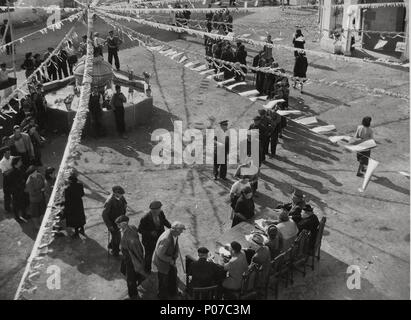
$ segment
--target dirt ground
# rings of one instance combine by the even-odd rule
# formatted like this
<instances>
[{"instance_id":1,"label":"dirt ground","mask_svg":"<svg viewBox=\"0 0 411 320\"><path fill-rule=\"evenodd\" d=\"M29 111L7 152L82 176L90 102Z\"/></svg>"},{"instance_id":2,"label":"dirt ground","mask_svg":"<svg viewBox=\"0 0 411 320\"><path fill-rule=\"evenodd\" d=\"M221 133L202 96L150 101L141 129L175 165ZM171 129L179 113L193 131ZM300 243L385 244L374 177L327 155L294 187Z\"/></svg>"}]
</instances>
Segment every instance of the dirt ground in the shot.
<instances>
[{"instance_id":1,"label":"dirt ground","mask_svg":"<svg viewBox=\"0 0 411 320\"><path fill-rule=\"evenodd\" d=\"M262 165L258 196L255 200L258 212L272 208L290 197L293 187L298 187L308 195L317 215L327 217L320 268L303 278L298 276L293 287L281 290L280 299L409 299L409 179L397 172L409 170L409 102L385 96L374 97L352 89L321 86L311 83L306 86L305 94L291 89L290 106L309 115L314 115L326 124L335 124L338 134L352 134L364 115L371 115L378 147L372 151L372 157L380 163L365 193L357 192L363 181L355 175L357 166L355 155L329 143L326 136L318 136L301 126L290 123L278 148L278 157ZM197 248L205 244L211 247L230 226L228 196L235 167L229 167L229 182L213 181L212 166L154 166L150 157L153 144L150 140L150 134L156 127L173 131L172 120L180 119L186 128L206 122L212 117L218 120L228 119L232 128L247 128L262 105L217 87L212 82L166 57L151 53L142 48L131 48L120 51L121 66L131 66L137 73L150 72L154 102L154 115L150 126L130 131L128 140L109 138L103 140L85 139L81 157L76 163L86 190L85 204L87 219L86 232L88 237L80 240L59 237L52 246L53 251L42 261L44 270L48 265L58 265L62 271L62 290L50 290L46 288L47 273L43 271L35 282L38 289L30 298L39 299L121 299L127 295L126 284L119 271L119 261L107 257L107 232L101 217L101 208L113 184L122 184L126 190L126 198L129 204L131 223L137 224L153 199L162 200L167 218L184 222L188 229L181 237L180 245L183 254L194 254ZM342 63L309 55L308 76L316 79L341 80L369 87L383 88L409 94L409 70L374 64ZM35 236L2 212L0 224L0 298L12 299ZM257 29L264 29L284 43L291 43L293 28L281 28L274 23L284 16L274 8L263 12L242 17L234 22L251 25L257 31L253 38L264 36ZM53 137L52 142L44 150L45 163L57 166L64 146L65 137ZM361 289L348 290L347 285L347 268L351 265L359 266L361 271ZM287 70L293 70L293 52L273 50L274 58ZM204 52L201 39L178 40L175 36L170 41L182 48ZM153 276L140 287L144 298L154 298L155 277ZM315 37L308 36L307 48L316 48ZM184 279L181 267L178 274ZM249 49L249 57L256 54Z\"/></svg>"}]
</instances>

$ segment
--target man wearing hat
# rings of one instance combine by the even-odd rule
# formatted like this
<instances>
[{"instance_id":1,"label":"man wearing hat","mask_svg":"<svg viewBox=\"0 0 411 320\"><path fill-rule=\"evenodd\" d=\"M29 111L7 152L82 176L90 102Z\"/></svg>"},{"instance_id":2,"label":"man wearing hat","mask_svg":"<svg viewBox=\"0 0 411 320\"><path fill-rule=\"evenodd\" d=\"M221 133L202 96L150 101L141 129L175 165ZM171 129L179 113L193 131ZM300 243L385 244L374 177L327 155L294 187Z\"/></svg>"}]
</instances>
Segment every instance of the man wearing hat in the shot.
<instances>
[{"instance_id":1,"label":"man wearing hat","mask_svg":"<svg viewBox=\"0 0 411 320\"><path fill-rule=\"evenodd\" d=\"M262 124L261 120L262 120L261 116L257 116L253 118L253 123L249 126L249 130L257 130L259 138L259 167L264 160L265 162L264 145L264 139L267 135L267 131L266 127ZM250 139L251 139L251 135L250 134ZM250 145L251 143L251 141L250 140Z\"/></svg>"},{"instance_id":2,"label":"man wearing hat","mask_svg":"<svg viewBox=\"0 0 411 320\"><path fill-rule=\"evenodd\" d=\"M16 153L15 155L21 157L25 168L28 168L30 164L30 161L34 159L35 154L34 153L34 148L29 135L25 133L21 132L21 129L19 125L15 125L13 128L13 132L15 132L8 138L10 139L12 144L14 145Z\"/></svg>"},{"instance_id":3,"label":"man wearing hat","mask_svg":"<svg viewBox=\"0 0 411 320\"><path fill-rule=\"evenodd\" d=\"M113 31L109 31L109 35L106 40L107 45L108 49L108 61L111 65L114 57L115 66L117 70L120 70L120 63L118 55L119 47L122 43L120 39L116 36L114 36L114 32Z\"/></svg>"},{"instance_id":4,"label":"man wearing hat","mask_svg":"<svg viewBox=\"0 0 411 320\"><path fill-rule=\"evenodd\" d=\"M310 205L309 206L308 204L303 207L303 211L301 215L296 215L292 217L292 218L297 225L299 232L303 231L301 230L306 230L310 232L310 248L313 248L314 246L318 230L319 222L318 218L316 214L314 214L313 209Z\"/></svg>"},{"instance_id":5,"label":"man wearing hat","mask_svg":"<svg viewBox=\"0 0 411 320\"><path fill-rule=\"evenodd\" d=\"M226 179L227 169L227 158L229 151L229 137L227 134L228 124L228 120L224 120L219 123L221 128L216 130L216 134L214 138L214 166L213 170L215 181L219 177L224 180ZM224 159L218 159L218 153L224 155Z\"/></svg>"},{"instance_id":6,"label":"man wearing hat","mask_svg":"<svg viewBox=\"0 0 411 320\"><path fill-rule=\"evenodd\" d=\"M150 274L151 270L151 266L153 253L155 249L156 244L161 234L165 231L164 227L171 228L171 224L166 218L164 212L161 210L162 204L160 201L152 201L149 207L150 211L141 218L138 230L142 237L142 243L144 247L145 251L145 271Z\"/></svg>"},{"instance_id":7,"label":"man wearing hat","mask_svg":"<svg viewBox=\"0 0 411 320\"><path fill-rule=\"evenodd\" d=\"M290 203L283 204L278 206L277 208L279 209L283 208L287 210L289 212L289 216L293 217L296 216L301 216L301 213L303 208L306 204L304 200L304 195L301 190L297 189L295 189L292 195L292 198Z\"/></svg>"},{"instance_id":8,"label":"man wearing hat","mask_svg":"<svg viewBox=\"0 0 411 320\"><path fill-rule=\"evenodd\" d=\"M5 211L10 212L11 210L11 194L8 181L7 180L8 173L12 168L12 160L10 147L7 146L0 149L1 154L3 154L3 156L0 162L0 170L2 174L3 180L4 205L4 207Z\"/></svg>"},{"instance_id":9,"label":"man wearing hat","mask_svg":"<svg viewBox=\"0 0 411 320\"><path fill-rule=\"evenodd\" d=\"M277 104L273 109L268 112L268 115L271 129L269 137L270 151L270 156L271 158L275 157L276 153L276 149L278 142L279 135L281 122L281 116L276 112L279 108Z\"/></svg>"},{"instance_id":10,"label":"man wearing hat","mask_svg":"<svg viewBox=\"0 0 411 320\"><path fill-rule=\"evenodd\" d=\"M261 125L265 128L265 132L263 138L262 136L262 140L263 150L264 156L268 154L269 141L273 127L272 129L270 119L267 115L267 113L265 109L259 109L258 112L261 118Z\"/></svg>"},{"instance_id":11,"label":"man wearing hat","mask_svg":"<svg viewBox=\"0 0 411 320\"><path fill-rule=\"evenodd\" d=\"M197 250L198 252L198 260L194 260L191 256L186 256L186 266L187 274L191 276L191 280L187 289L191 291L193 287L194 288L199 288L212 286L220 284L225 277L225 272L223 267L211 261L208 261L209 251L206 247L201 247Z\"/></svg>"},{"instance_id":12,"label":"man wearing hat","mask_svg":"<svg viewBox=\"0 0 411 320\"><path fill-rule=\"evenodd\" d=\"M158 299L164 299L171 298L177 296L177 274L176 261L180 254L178 240L179 235L185 230L185 226L180 222L176 221L172 223L171 228L163 232L163 233L159 238L156 244L152 262L155 269L158 273Z\"/></svg>"},{"instance_id":13,"label":"man wearing hat","mask_svg":"<svg viewBox=\"0 0 411 320\"><path fill-rule=\"evenodd\" d=\"M51 58L47 63L47 71L50 82L52 80L57 80L58 78L57 68L58 64L58 57L55 55L53 55L52 54L54 50L54 48L50 47L49 46L48 50L44 56L44 61L46 61L51 55L53 56Z\"/></svg>"},{"instance_id":14,"label":"man wearing hat","mask_svg":"<svg viewBox=\"0 0 411 320\"><path fill-rule=\"evenodd\" d=\"M116 223L115 222L118 217L126 214L127 203L124 197L125 191L121 186L114 186L112 189L112 193L106 201L104 207L102 217L111 235L111 240L108 245L108 249L112 252L113 256L119 256L121 235Z\"/></svg>"}]
</instances>

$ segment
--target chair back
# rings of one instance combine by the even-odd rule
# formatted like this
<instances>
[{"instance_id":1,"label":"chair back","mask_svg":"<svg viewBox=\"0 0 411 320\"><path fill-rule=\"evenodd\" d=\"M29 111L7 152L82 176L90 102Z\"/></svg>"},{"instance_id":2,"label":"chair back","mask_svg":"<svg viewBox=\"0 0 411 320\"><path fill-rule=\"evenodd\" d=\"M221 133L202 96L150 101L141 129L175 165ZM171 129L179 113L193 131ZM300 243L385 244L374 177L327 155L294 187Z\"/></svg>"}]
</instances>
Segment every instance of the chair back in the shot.
<instances>
[{"instance_id":1,"label":"chair back","mask_svg":"<svg viewBox=\"0 0 411 320\"><path fill-rule=\"evenodd\" d=\"M326 222L326 217L322 217L322 218L320 221L318 228L318 230L314 245L314 250L313 254L315 255L319 252L321 245L323 234Z\"/></svg>"},{"instance_id":2,"label":"chair back","mask_svg":"<svg viewBox=\"0 0 411 320\"><path fill-rule=\"evenodd\" d=\"M275 259L271 261L271 275L275 277L279 277L286 269L287 263L287 256L289 251L285 252L284 252L277 256Z\"/></svg>"},{"instance_id":3,"label":"chair back","mask_svg":"<svg viewBox=\"0 0 411 320\"><path fill-rule=\"evenodd\" d=\"M211 286L202 288L192 288L192 296L193 300L217 300L218 298L218 285L213 285L215 286Z\"/></svg>"},{"instance_id":4,"label":"chair back","mask_svg":"<svg viewBox=\"0 0 411 320\"><path fill-rule=\"evenodd\" d=\"M291 259L294 261L307 255L308 253L309 244L310 232L307 230L302 230L300 234L298 236L291 248Z\"/></svg>"},{"instance_id":5,"label":"chair back","mask_svg":"<svg viewBox=\"0 0 411 320\"><path fill-rule=\"evenodd\" d=\"M249 267L247 271L243 273L241 286L240 293L240 297L243 296L248 293L255 291L255 288L258 282L259 273L262 271L262 266L252 263Z\"/></svg>"},{"instance_id":6,"label":"chair back","mask_svg":"<svg viewBox=\"0 0 411 320\"><path fill-rule=\"evenodd\" d=\"M297 236L296 236L286 239L283 238L282 241L282 248L283 252L287 251L292 246L296 240Z\"/></svg>"}]
</instances>

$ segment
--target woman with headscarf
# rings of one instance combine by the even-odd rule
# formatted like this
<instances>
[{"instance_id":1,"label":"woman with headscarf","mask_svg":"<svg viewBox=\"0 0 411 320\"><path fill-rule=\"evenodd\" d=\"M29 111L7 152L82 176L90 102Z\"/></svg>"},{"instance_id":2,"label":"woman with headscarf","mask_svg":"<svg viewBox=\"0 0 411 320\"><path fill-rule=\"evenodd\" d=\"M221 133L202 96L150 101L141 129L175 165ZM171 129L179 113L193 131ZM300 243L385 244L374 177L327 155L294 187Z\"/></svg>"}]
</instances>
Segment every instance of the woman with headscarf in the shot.
<instances>
[{"instance_id":1,"label":"woman with headscarf","mask_svg":"<svg viewBox=\"0 0 411 320\"><path fill-rule=\"evenodd\" d=\"M294 75L294 81L293 88L296 88L297 84L297 81L300 85L300 92L303 93L303 84L306 80L306 74L308 66L308 62L306 57L305 52L299 52L295 59L295 63L293 71Z\"/></svg>"},{"instance_id":2,"label":"woman with headscarf","mask_svg":"<svg viewBox=\"0 0 411 320\"><path fill-rule=\"evenodd\" d=\"M262 297L264 293L267 281L269 276L271 264L270 263L271 259L271 255L270 250L264 243L264 237L260 234L256 233L247 239L251 244L251 249L254 250L254 254L251 259L251 263L256 265L262 268L258 276L258 279L256 285L256 289L259 296Z\"/></svg>"},{"instance_id":3,"label":"woman with headscarf","mask_svg":"<svg viewBox=\"0 0 411 320\"><path fill-rule=\"evenodd\" d=\"M232 227L242 222L246 221L254 217L255 211L255 207L253 199L253 193L251 187L247 186L241 191L241 195L238 199L234 209L234 214L232 223Z\"/></svg>"},{"instance_id":4,"label":"woman with headscarf","mask_svg":"<svg viewBox=\"0 0 411 320\"><path fill-rule=\"evenodd\" d=\"M121 273L126 277L129 299L135 299L139 298L138 291L137 289L140 283L143 282L146 277L144 269L145 262L144 257L144 251L140 241L137 227L133 225L129 225L129 218L124 215L120 215L115 221L121 232L121 239L120 246L122 254Z\"/></svg>"},{"instance_id":5,"label":"woman with headscarf","mask_svg":"<svg viewBox=\"0 0 411 320\"><path fill-rule=\"evenodd\" d=\"M268 240L265 244L268 247L270 251L271 256L271 260L275 259L282 251L283 242L281 234L278 230L276 226L276 225L273 224L268 226L267 230Z\"/></svg>"},{"instance_id":6,"label":"woman with headscarf","mask_svg":"<svg viewBox=\"0 0 411 320\"><path fill-rule=\"evenodd\" d=\"M297 29L292 41L295 48L302 49L304 49L305 39L302 33L301 29ZM299 51L297 50L294 51L294 56L297 57Z\"/></svg>"},{"instance_id":7,"label":"woman with headscarf","mask_svg":"<svg viewBox=\"0 0 411 320\"><path fill-rule=\"evenodd\" d=\"M371 122L372 118L368 116L362 119L362 124L356 128L357 130L354 136L354 141L358 143L358 142L362 142L367 140L374 139L373 131L370 127ZM367 167L371 152L369 148L368 150L362 151L357 153L357 161L359 162L359 166L357 172L357 177L363 177Z\"/></svg>"},{"instance_id":8,"label":"woman with headscarf","mask_svg":"<svg viewBox=\"0 0 411 320\"><path fill-rule=\"evenodd\" d=\"M68 179L68 185L65 190L64 194L65 198L64 205L64 210L66 221L66 226L74 229L73 238L78 238L80 233L85 236L84 226L86 222L86 217L84 212L84 208L82 198L84 195L84 191L83 184L78 181L76 172L72 172Z\"/></svg>"}]
</instances>

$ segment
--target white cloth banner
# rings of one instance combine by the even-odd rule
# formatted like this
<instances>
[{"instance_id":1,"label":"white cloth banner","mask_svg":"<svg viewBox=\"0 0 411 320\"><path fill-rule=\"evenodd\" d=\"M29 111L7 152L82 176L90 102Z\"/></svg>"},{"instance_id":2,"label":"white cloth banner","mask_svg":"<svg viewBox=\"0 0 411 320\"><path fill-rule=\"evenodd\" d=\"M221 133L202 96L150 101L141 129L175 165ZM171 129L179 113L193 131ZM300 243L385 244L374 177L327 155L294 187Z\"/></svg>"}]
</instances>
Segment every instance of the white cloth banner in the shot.
<instances>
[{"instance_id":1,"label":"white cloth banner","mask_svg":"<svg viewBox=\"0 0 411 320\"><path fill-rule=\"evenodd\" d=\"M286 116L292 114L298 114L303 113L299 110L277 110L277 113L282 116Z\"/></svg>"},{"instance_id":2,"label":"white cloth banner","mask_svg":"<svg viewBox=\"0 0 411 320\"><path fill-rule=\"evenodd\" d=\"M328 132L336 129L335 125L325 125L327 126L322 126L316 127L310 130L316 133Z\"/></svg>"},{"instance_id":3,"label":"white cloth banner","mask_svg":"<svg viewBox=\"0 0 411 320\"><path fill-rule=\"evenodd\" d=\"M308 118L304 118L295 120L295 122L296 122L303 125L308 125L313 124L318 122L316 118L317 117L306 117Z\"/></svg>"},{"instance_id":4,"label":"white cloth banner","mask_svg":"<svg viewBox=\"0 0 411 320\"><path fill-rule=\"evenodd\" d=\"M354 152L359 152L363 151L376 147L377 145L373 139L370 139L356 145L345 145L344 147Z\"/></svg>"},{"instance_id":5,"label":"white cloth banner","mask_svg":"<svg viewBox=\"0 0 411 320\"><path fill-rule=\"evenodd\" d=\"M244 82L238 82L240 83L236 83L232 85L225 87L229 90L231 90L235 87L241 85L245 85L248 83Z\"/></svg>"},{"instance_id":6,"label":"white cloth banner","mask_svg":"<svg viewBox=\"0 0 411 320\"><path fill-rule=\"evenodd\" d=\"M255 89L253 90L242 92L239 93L240 96L249 96L259 94L259 91Z\"/></svg>"},{"instance_id":7,"label":"white cloth banner","mask_svg":"<svg viewBox=\"0 0 411 320\"><path fill-rule=\"evenodd\" d=\"M328 138L332 143L335 143L342 140L347 140L345 141L349 142L351 138L350 136L333 136Z\"/></svg>"},{"instance_id":8,"label":"white cloth banner","mask_svg":"<svg viewBox=\"0 0 411 320\"><path fill-rule=\"evenodd\" d=\"M370 158L368 163L367 170L365 174L363 184L361 188L359 188L360 193L361 192L364 192L371 178L371 177L379 163L379 162L374 160Z\"/></svg>"},{"instance_id":9,"label":"white cloth banner","mask_svg":"<svg viewBox=\"0 0 411 320\"><path fill-rule=\"evenodd\" d=\"M276 104L281 102L285 102L285 100L283 99L277 99L275 100L269 101L266 105L262 106L266 109L270 109L269 110L273 108Z\"/></svg>"}]
</instances>

